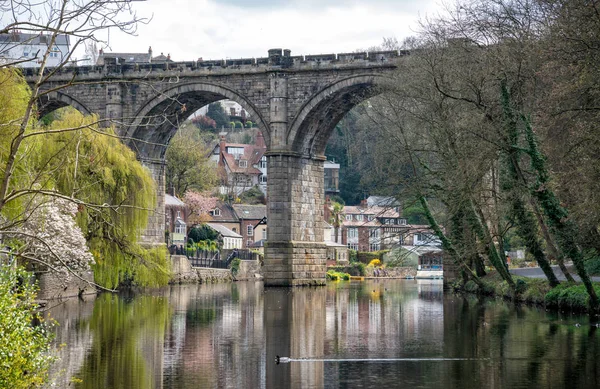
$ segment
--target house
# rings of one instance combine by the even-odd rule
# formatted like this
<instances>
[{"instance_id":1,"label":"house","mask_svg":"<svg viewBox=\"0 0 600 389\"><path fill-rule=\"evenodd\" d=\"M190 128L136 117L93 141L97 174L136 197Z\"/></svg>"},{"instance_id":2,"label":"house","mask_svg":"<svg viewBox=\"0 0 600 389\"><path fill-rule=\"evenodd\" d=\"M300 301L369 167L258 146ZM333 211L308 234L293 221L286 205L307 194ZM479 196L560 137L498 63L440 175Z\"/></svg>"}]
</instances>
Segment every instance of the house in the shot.
<instances>
[{"instance_id":1,"label":"house","mask_svg":"<svg viewBox=\"0 0 600 389\"><path fill-rule=\"evenodd\" d=\"M257 205L237 204L231 205L225 202L219 201L214 210L210 212L210 224L219 224L229 229L235 233L241 235L242 240L242 244L241 248L251 248L257 242L261 240L266 240L267 236L266 213L266 205Z\"/></svg>"},{"instance_id":2,"label":"house","mask_svg":"<svg viewBox=\"0 0 600 389\"><path fill-rule=\"evenodd\" d=\"M335 230L333 226L328 223L325 223L324 232L324 241L326 245L327 249L327 260L333 262L344 264L349 262L348 249L344 244L335 242L334 235L335 237Z\"/></svg>"},{"instance_id":3,"label":"house","mask_svg":"<svg viewBox=\"0 0 600 389\"><path fill-rule=\"evenodd\" d=\"M27 68L39 67L44 55L50 46L52 39L52 35L26 33L12 30L9 34L0 34L0 64L13 64L20 67ZM61 65L69 55L70 49L70 40L68 35L58 34L53 42L46 64L47 67L55 67Z\"/></svg>"},{"instance_id":4,"label":"house","mask_svg":"<svg viewBox=\"0 0 600 389\"><path fill-rule=\"evenodd\" d=\"M100 49L98 58L96 64L100 66L105 65L137 64L159 63L172 62L169 53L166 57L162 52L160 55L153 57L153 52L150 46L147 53L123 53L105 52L101 49Z\"/></svg>"},{"instance_id":5,"label":"house","mask_svg":"<svg viewBox=\"0 0 600 389\"><path fill-rule=\"evenodd\" d=\"M226 133L221 133L219 145L215 146L212 153L211 159L216 162L221 176L222 184L220 190L221 194L228 194L234 197L250 189L255 186L258 186L262 192L266 194L267 172L267 160L264 154L266 151L266 145L262 134L259 130L253 145L228 143L226 141Z\"/></svg>"},{"instance_id":6,"label":"house","mask_svg":"<svg viewBox=\"0 0 600 389\"><path fill-rule=\"evenodd\" d=\"M343 210L342 224L340 228L341 243L345 245L350 249L365 252L377 251L405 245L416 246L439 246L439 241L428 226L407 224L407 219L402 217L397 203L387 203L393 206L370 205L364 200L359 206L345 206ZM329 206L326 200L325 216L330 214ZM371 204L377 204L374 200Z\"/></svg>"},{"instance_id":7,"label":"house","mask_svg":"<svg viewBox=\"0 0 600 389\"><path fill-rule=\"evenodd\" d=\"M244 241L243 248L250 248L255 242L267 239L267 226L265 222L266 218L266 205L257 205L235 204L232 206L239 220L240 230Z\"/></svg>"},{"instance_id":8,"label":"house","mask_svg":"<svg viewBox=\"0 0 600 389\"><path fill-rule=\"evenodd\" d=\"M221 194L228 194L232 196L236 196L256 186L266 195L267 191L266 187L268 174L267 167L267 159L264 154L267 148L262 133L258 131L254 145L227 143L226 138L227 133L221 132L219 144L214 146L210 158L219 167L222 183L220 190ZM325 194L332 195L339 194L339 173L340 165L327 160L324 164L324 190Z\"/></svg>"},{"instance_id":9,"label":"house","mask_svg":"<svg viewBox=\"0 0 600 389\"><path fill-rule=\"evenodd\" d=\"M214 223L206 223L206 225L217 232L220 236L222 240L223 244L222 249L238 249L242 248L242 242L243 244L242 236L239 234L234 232L228 228L220 224Z\"/></svg>"},{"instance_id":10,"label":"house","mask_svg":"<svg viewBox=\"0 0 600 389\"><path fill-rule=\"evenodd\" d=\"M185 245L187 241L187 209L185 204L180 200L170 194L165 194L165 229L168 233L167 245Z\"/></svg>"}]
</instances>

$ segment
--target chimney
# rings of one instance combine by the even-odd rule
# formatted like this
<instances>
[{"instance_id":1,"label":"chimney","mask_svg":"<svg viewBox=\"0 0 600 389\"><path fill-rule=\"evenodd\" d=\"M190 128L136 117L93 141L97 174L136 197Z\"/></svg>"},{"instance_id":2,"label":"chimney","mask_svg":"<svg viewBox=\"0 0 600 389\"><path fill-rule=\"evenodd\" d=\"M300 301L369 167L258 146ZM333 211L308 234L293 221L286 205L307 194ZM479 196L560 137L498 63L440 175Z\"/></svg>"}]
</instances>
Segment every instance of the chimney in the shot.
<instances>
[{"instance_id":1,"label":"chimney","mask_svg":"<svg viewBox=\"0 0 600 389\"><path fill-rule=\"evenodd\" d=\"M169 187L168 193L172 196L175 197L175 190L174 186L170 186L172 187Z\"/></svg>"},{"instance_id":2,"label":"chimney","mask_svg":"<svg viewBox=\"0 0 600 389\"><path fill-rule=\"evenodd\" d=\"M151 63L152 61L152 50L151 45L148 50L149 57L148 58L148 63Z\"/></svg>"},{"instance_id":3,"label":"chimney","mask_svg":"<svg viewBox=\"0 0 600 389\"><path fill-rule=\"evenodd\" d=\"M367 201L368 200L365 199L361 200L360 206L363 208L366 208L367 206Z\"/></svg>"},{"instance_id":4,"label":"chimney","mask_svg":"<svg viewBox=\"0 0 600 389\"><path fill-rule=\"evenodd\" d=\"M328 223L330 222L331 214L331 200L329 196L326 196L326 197L324 205L324 221Z\"/></svg>"},{"instance_id":5,"label":"chimney","mask_svg":"<svg viewBox=\"0 0 600 389\"><path fill-rule=\"evenodd\" d=\"M226 151L226 132L222 132L218 135L220 136L219 149L219 157L218 166L224 166L223 160L225 151Z\"/></svg>"},{"instance_id":6,"label":"chimney","mask_svg":"<svg viewBox=\"0 0 600 389\"><path fill-rule=\"evenodd\" d=\"M265 148L266 150L266 146L263 135L261 131L258 131L255 141L255 146L259 148Z\"/></svg>"}]
</instances>

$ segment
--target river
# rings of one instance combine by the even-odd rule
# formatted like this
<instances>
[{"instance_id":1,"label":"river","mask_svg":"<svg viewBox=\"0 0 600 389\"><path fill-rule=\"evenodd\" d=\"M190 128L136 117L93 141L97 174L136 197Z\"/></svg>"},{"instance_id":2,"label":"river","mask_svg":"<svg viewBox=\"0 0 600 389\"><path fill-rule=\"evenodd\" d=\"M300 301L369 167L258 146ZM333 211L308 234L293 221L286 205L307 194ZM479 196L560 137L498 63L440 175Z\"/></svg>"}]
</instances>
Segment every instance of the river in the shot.
<instances>
[{"instance_id":1,"label":"river","mask_svg":"<svg viewBox=\"0 0 600 389\"><path fill-rule=\"evenodd\" d=\"M135 389L170 388L394 388L600 388L600 328L594 326L596 318L547 312L539 308L508 304L500 300L467 297L443 292L441 281L369 280L364 282L332 282L320 288L264 288L261 282L175 286L143 293L114 295L104 294L88 301L72 300L56 305L49 312L57 324L55 328L59 360L54 364L51 373L55 388ZM284 357L277 365L276 356Z\"/></svg>"}]
</instances>

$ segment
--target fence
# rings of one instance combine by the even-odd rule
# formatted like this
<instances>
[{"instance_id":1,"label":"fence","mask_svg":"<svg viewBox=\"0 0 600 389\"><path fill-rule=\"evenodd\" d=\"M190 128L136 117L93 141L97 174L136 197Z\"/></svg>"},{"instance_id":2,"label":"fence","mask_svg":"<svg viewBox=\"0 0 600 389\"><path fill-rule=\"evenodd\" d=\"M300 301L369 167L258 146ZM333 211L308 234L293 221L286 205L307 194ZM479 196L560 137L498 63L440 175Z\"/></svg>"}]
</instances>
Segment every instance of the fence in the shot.
<instances>
[{"instance_id":1,"label":"fence","mask_svg":"<svg viewBox=\"0 0 600 389\"><path fill-rule=\"evenodd\" d=\"M189 248L173 245L168 248L171 255L185 255L188 259L193 267L197 267L220 268L224 269L228 268L231 262L235 258L239 258L242 260L252 260L254 257L254 253L249 250L241 249L214 251L209 251Z\"/></svg>"}]
</instances>

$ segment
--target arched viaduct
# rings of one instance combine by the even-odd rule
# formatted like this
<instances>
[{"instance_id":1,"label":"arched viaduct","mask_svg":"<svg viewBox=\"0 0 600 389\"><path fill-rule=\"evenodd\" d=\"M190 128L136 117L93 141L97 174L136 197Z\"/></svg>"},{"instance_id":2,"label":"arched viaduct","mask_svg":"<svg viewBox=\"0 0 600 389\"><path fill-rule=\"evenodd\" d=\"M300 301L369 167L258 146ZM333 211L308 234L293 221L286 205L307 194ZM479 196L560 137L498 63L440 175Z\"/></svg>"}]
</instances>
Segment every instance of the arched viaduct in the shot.
<instances>
[{"instance_id":1,"label":"arched viaduct","mask_svg":"<svg viewBox=\"0 0 600 389\"><path fill-rule=\"evenodd\" d=\"M358 103L381 92L389 82L400 55L396 52L355 53L308 56L291 56L289 50L273 49L266 58L131 65L111 65L60 69L43 88L49 90L61 85L69 85L44 96L38 105L42 114L69 104L84 113L97 113L102 120L116 125L123 141L136 151L138 157L152 172L158 186L158 206L151 218L143 238L147 243L163 243L164 237L165 150L180 122L202 106L218 100L231 99L243 106L262 131L267 145L269 180L267 184L267 212L269 232L265 253L265 285L316 285L325 283L325 246L323 242L323 168L325 146L332 131L341 118Z\"/></svg>"}]
</instances>

